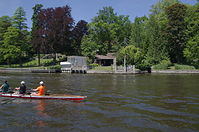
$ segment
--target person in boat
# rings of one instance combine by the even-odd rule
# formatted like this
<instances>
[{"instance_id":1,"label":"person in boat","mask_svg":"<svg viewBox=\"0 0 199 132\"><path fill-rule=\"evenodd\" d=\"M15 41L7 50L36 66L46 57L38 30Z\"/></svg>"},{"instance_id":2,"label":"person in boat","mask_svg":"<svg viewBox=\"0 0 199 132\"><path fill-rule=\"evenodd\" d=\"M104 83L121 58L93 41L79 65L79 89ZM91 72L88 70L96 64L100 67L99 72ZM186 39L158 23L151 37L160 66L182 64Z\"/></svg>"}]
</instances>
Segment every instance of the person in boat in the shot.
<instances>
[{"instance_id":1,"label":"person in boat","mask_svg":"<svg viewBox=\"0 0 199 132\"><path fill-rule=\"evenodd\" d=\"M7 80L5 80L3 84L0 88L1 89L3 93L7 93L9 89L9 85Z\"/></svg>"},{"instance_id":2,"label":"person in boat","mask_svg":"<svg viewBox=\"0 0 199 132\"><path fill-rule=\"evenodd\" d=\"M26 86L24 81L21 81L21 86L17 88L14 89L19 90L19 94L25 94L26 92Z\"/></svg>"},{"instance_id":3,"label":"person in boat","mask_svg":"<svg viewBox=\"0 0 199 132\"><path fill-rule=\"evenodd\" d=\"M36 95L40 96L45 95L45 86L43 81L40 81L39 85L40 84L40 86L39 86L35 89L33 89L33 91L37 91L39 93L34 93L31 95Z\"/></svg>"}]
</instances>

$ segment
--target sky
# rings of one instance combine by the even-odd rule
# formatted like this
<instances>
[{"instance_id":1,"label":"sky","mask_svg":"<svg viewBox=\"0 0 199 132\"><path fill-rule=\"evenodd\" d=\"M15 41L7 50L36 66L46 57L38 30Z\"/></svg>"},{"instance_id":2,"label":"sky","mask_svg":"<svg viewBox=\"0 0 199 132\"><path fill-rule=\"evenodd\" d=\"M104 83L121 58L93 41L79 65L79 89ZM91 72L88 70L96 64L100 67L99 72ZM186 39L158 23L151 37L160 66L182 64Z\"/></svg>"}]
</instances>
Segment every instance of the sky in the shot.
<instances>
[{"instance_id":1,"label":"sky","mask_svg":"<svg viewBox=\"0 0 199 132\"><path fill-rule=\"evenodd\" d=\"M3 16L13 16L13 15L15 11L18 7L23 7L26 13L27 23L29 28L31 28L32 22L31 23L31 19L33 12L32 7L36 4L41 4L45 7L42 8L61 7L68 5L72 8L71 14L76 23L80 20L84 20L88 22L91 22L92 18L96 16L97 16L98 11L104 7L111 6L118 15L128 15L131 21L133 21L136 16L139 17L144 16L144 15L148 16L150 12L148 11L150 10L152 5L158 2L160 0L0 0L0 17ZM194 5L196 2L196 0L181 0L183 3L188 4Z\"/></svg>"}]
</instances>

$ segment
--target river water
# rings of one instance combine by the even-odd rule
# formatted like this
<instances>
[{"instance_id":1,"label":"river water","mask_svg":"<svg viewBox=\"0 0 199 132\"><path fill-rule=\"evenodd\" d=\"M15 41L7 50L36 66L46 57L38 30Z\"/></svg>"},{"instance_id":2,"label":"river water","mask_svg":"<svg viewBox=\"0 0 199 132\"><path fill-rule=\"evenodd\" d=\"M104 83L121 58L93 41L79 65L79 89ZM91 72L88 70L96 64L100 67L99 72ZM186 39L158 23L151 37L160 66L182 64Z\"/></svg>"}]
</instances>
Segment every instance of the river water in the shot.
<instances>
[{"instance_id":1,"label":"river water","mask_svg":"<svg viewBox=\"0 0 199 132\"><path fill-rule=\"evenodd\" d=\"M131 75L98 74L49 74L27 73L0 73L0 81L8 80L11 87L12 88L19 86L20 81L24 80L26 83L28 88L34 88L38 86L39 81L44 81L48 89L51 93L62 94L66 94L85 95L89 97L86 100L81 102L75 102L59 100L38 100L20 99L0 98L0 131L28 131L32 132L39 131L50 131L91 132L108 132L112 131L119 132L157 132L161 131L166 132L195 132L199 131L199 74L153 74Z\"/></svg>"}]
</instances>

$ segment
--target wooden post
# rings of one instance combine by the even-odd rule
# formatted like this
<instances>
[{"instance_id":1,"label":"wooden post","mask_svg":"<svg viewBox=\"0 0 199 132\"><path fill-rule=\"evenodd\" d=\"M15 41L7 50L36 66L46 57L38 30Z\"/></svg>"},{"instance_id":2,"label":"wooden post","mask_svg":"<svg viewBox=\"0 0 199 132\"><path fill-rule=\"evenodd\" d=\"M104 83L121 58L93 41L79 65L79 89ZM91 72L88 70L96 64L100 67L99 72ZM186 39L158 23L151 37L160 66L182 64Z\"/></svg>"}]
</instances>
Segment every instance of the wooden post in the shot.
<instances>
[{"instance_id":1,"label":"wooden post","mask_svg":"<svg viewBox=\"0 0 199 132\"><path fill-rule=\"evenodd\" d=\"M135 73L135 65L133 65L133 73Z\"/></svg>"},{"instance_id":2,"label":"wooden post","mask_svg":"<svg viewBox=\"0 0 199 132\"><path fill-rule=\"evenodd\" d=\"M126 72L126 54L124 57L124 72Z\"/></svg>"},{"instance_id":3,"label":"wooden post","mask_svg":"<svg viewBox=\"0 0 199 132\"><path fill-rule=\"evenodd\" d=\"M117 70L116 57L115 57L113 61L113 67L115 73Z\"/></svg>"}]
</instances>

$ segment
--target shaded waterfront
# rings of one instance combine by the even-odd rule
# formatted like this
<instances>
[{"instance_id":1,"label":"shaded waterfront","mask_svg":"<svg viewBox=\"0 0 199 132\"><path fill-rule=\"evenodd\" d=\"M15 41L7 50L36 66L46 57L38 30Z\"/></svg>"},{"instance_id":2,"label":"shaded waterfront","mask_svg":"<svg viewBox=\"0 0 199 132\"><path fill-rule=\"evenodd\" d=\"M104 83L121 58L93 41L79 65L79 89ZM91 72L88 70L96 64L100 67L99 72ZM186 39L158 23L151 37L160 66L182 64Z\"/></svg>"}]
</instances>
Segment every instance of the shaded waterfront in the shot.
<instances>
[{"instance_id":1,"label":"shaded waterfront","mask_svg":"<svg viewBox=\"0 0 199 132\"><path fill-rule=\"evenodd\" d=\"M26 81L29 88L33 88L37 86L38 82L42 80L46 83L48 89L53 93L58 93L62 94L66 93L89 96L85 102L77 103L68 101L44 100L33 100L13 99L1 98L0 115L1 120L0 125L0 130L23 131L27 130L32 131L38 130L43 131L85 131L115 131L119 132L142 131L175 131L179 132L186 131L199 131L199 84L199 74L154 74L132 75L95 74L91 75L87 74L44 74L22 73L0 73L0 81L7 79L12 87L18 86L19 82L22 80Z\"/></svg>"}]
</instances>

